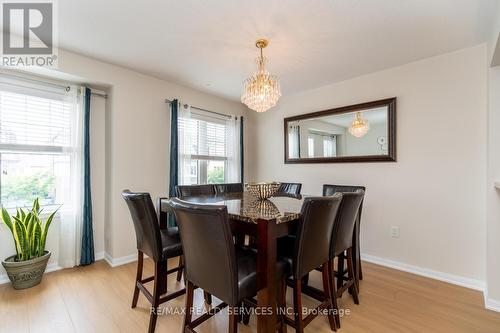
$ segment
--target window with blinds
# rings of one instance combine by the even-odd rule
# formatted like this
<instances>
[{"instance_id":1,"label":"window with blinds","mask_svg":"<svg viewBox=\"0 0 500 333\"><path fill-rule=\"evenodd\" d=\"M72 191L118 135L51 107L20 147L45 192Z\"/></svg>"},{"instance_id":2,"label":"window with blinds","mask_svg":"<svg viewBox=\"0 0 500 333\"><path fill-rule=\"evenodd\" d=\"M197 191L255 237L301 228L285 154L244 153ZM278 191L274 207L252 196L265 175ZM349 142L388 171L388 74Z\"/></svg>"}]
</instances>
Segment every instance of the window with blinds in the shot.
<instances>
[{"instance_id":1,"label":"window with blinds","mask_svg":"<svg viewBox=\"0 0 500 333\"><path fill-rule=\"evenodd\" d=\"M226 140L226 127L224 121L220 121L217 117L210 120L205 117L197 117L195 113L191 118L179 118L179 126L184 128L182 130L189 132L187 142L181 142L181 145L188 144L190 148L181 147L180 151L189 151L192 158L199 159L214 159L223 160L227 157Z\"/></svg>"},{"instance_id":2,"label":"window with blinds","mask_svg":"<svg viewBox=\"0 0 500 333\"><path fill-rule=\"evenodd\" d=\"M26 95L4 91L0 91L0 144L6 148L16 149L27 148L30 150L36 150L40 148L30 146L44 146L44 150L61 151L61 148L70 146L71 129L70 122L70 115L73 105L63 101Z\"/></svg>"},{"instance_id":3,"label":"window with blinds","mask_svg":"<svg viewBox=\"0 0 500 333\"><path fill-rule=\"evenodd\" d=\"M71 161L71 149L74 133L72 133L76 103L76 98L67 98L64 92L58 93L47 91L47 87L41 84L38 86L15 80L7 83L2 80L8 80L2 77L0 84L0 205L6 208L13 208L30 206L35 198L39 198L42 205L48 205L63 204L63 198L70 191L69 184Z\"/></svg>"},{"instance_id":4,"label":"window with blinds","mask_svg":"<svg viewBox=\"0 0 500 333\"><path fill-rule=\"evenodd\" d=\"M224 183L227 177L227 161L228 157L227 150L228 140L226 120L203 111L192 108L191 118L184 118L180 117L178 125L180 134L179 145L179 151L181 155L179 159L181 164L180 167L183 171L182 184L193 184Z\"/></svg>"}]
</instances>

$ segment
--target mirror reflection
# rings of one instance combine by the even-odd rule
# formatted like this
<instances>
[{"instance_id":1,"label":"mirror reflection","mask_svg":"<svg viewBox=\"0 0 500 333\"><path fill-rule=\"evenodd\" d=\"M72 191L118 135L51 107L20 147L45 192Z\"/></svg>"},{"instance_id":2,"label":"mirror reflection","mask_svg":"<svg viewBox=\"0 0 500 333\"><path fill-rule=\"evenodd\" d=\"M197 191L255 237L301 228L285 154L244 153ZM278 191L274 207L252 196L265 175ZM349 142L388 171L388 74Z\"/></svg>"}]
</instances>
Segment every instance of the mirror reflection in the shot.
<instances>
[{"instance_id":1,"label":"mirror reflection","mask_svg":"<svg viewBox=\"0 0 500 333\"><path fill-rule=\"evenodd\" d=\"M342 162L347 161L351 162L376 161L395 161L395 98L361 104L297 116L285 119L285 157L287 163L314 162Z\"/></svg>"}]
</instances>

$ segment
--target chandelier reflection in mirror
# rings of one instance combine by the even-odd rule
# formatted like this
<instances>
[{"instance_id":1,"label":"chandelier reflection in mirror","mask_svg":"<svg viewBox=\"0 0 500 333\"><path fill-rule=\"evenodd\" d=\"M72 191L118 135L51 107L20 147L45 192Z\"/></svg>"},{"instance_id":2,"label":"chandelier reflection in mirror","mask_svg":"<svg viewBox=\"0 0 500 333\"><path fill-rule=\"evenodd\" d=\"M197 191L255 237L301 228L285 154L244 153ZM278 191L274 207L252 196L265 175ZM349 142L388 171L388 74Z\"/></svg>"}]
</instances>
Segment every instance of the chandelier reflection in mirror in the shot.
<instances>
[{"instance_id":1,"label":"chandelier reflection in mirror","mask_svg":"<svg viewBox=\"0 0 500 333\"><path fill-rule=\"evenodd\" d=\"M355 117L349 129L349 133L358 138L360 138L367 134L370 128L369 122L365 119L363 117L362 112L356 112Z\"/></svg>"},{"instance_id":2,"label":"chandelier reflection in mirror","mask_svg":"<svg viewBox=\"0 0 500 333\"><path fill-rule=\"evenodd\" d=\"M260 39L256 41L256 47L260 49L260 55L257 59L257 63L258 71L245 80L243 84L243 89L241 98L241 102L251 109L258 112L264 112L276 105L281 95L279 80L275 75L271 75L265 68L265 63L267 59L263 57L263 53L262 49L266 47L269 43L266 39Z\"/></svg>"}]
</instances>

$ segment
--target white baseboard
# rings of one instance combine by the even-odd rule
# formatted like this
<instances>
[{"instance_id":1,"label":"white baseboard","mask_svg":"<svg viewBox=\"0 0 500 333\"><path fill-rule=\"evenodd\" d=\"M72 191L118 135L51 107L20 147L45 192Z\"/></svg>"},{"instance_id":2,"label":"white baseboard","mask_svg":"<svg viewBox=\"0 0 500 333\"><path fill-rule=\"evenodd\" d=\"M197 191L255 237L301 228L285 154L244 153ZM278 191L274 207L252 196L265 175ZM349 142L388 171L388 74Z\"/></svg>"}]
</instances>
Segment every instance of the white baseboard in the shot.
<instances>
[{"instance_id":1,"label":"white baseboard","mask_svg":"<svg viewBox=\"0 0 500 333\"><path fill-rule=\"evenodd\" d=\"M441 272L408 264L374 256L365 254L361 255L362 260L372 263L391 268L410 273L446 282L452 284L484 292L486 286L484 281L468 278Z\"/></svg>"},{"instance_id":2,"label":"white baseboard","mask_svg":"<svg viewBox=\"0 0 500 333\"><path fill-rule=\"evenodd\" d=\"M489 299L488 288L486 287L483 293L484 295L484 301L485 307L486 309L498 312L500 312L500 301L490 298Z\"/></svg>"},{"instance_id":3,"label":"white baseboard","mask_svg":"<svg viewBox=\"0 0 500 333\"><path fill-rule=\"evenodd\" d=\"M485 299L485 307L486 309L498 312L500 312L500 301L498 300L491 299L487 298L489 299Z\"/></svg>"},{"instance_id":4,"label":"white baseboard","mask_svg":"<svg viewBox=\"0 0 500 333\"><path fill-rule=\"evenodd\" d=\"M95 253L95 261L102 260L104 259L105 252L103 251Z\"/></svg>"},{"instance_id":5,"label":"white baseboard","mask_svg":"<svg viewBox=\"0 0 500 333\"><path fill-rule=\"evenodd\" d=\"M127 256L116 258L111 257L108 253L104 253L104 259L111 267L115 267L133 262L137 260L137 254L134 254Z\"/></svg>"},{"instance_id":6,"label":"white baseboard","mask_svg":"<svg viewBox=\"0 0 500 333\"><path fill-rule=\"evenodd\" d=\"M49 264L48 264L46 269L45 272L46 273L52 272L55 271L60 270L63 268L56 263L51 263ZM10 281L7 274L1 274L0 277L0 285L8 283L10 283Z\"/></svg>"}]
</instances>

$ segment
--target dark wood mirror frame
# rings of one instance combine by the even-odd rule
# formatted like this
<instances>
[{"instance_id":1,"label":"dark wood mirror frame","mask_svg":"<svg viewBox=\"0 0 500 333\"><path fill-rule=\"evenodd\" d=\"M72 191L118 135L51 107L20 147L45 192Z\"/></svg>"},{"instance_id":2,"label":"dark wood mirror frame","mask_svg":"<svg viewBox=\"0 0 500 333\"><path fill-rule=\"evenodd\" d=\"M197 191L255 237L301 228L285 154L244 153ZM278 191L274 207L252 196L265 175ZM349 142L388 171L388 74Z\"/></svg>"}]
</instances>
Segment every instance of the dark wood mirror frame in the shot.
<instances>
[{"instance_id":1,"label":"dark wood mirror frame","mask_svg":"<svg viewBox=\"0 0 500 333\"><path fill-rule=\"evenodd\" d=\"M296 116L290 117L284 119L284 160L286 164L317 163L334 163L357 162L396 162L396 97L386 99L358 104L326 110L309 113ZM330 157L304 158L289 158L288 127L289 122L302 120L319 117L358 111L385 106L388 108L388 155L382 155L348 156Z\"/></svg>"}]
</instances>

